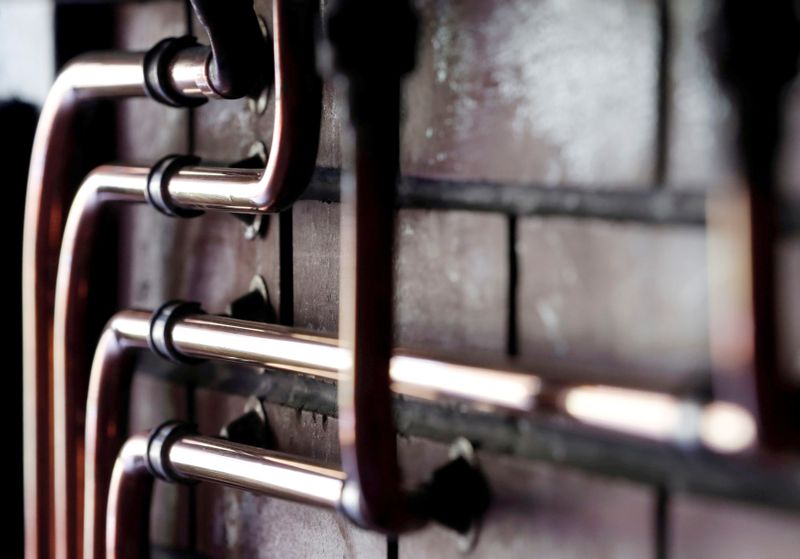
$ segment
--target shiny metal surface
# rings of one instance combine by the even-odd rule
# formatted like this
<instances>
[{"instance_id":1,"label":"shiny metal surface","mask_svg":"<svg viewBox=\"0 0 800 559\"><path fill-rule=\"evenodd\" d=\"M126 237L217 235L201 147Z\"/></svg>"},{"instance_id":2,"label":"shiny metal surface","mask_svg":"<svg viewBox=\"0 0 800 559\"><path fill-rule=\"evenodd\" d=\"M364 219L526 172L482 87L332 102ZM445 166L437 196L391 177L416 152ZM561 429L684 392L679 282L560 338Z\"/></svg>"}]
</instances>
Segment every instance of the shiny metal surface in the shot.
<instances>
[{"instance_id":1,"label":"shiny metal surface","mask_svg":"<svg viewBox=\"0 0 800 559\"><path fill-rule=\"evenodd\" d=\"M751 418L742 407L705 404L664 393L620 387L565 382L560 372L552 363L544 362L541 368L532 363L527 370L472 365L399 350L392 358L390 364L392 391L396 394L439 402L450 400L458 401L482 411L514 413L529 413L539 409L563 414L586 424L659 441L702 444L720 452L740 452L751 447L755 436ZM278 326L211 315L193 315L177 321L171 331L175 349L188 356L243 364L311 375L322 379L339 381L339 368L347 359L347 351L337 346L335 339ZM149 319L149 313L127 311L116 316L127 319L130 329L143 332ZM587 370L585 377L597 376Z\"/></svg>"},{"instance_id":2,"label":"shiny metal surface","mask_svg":"<svg viewBox=\"0 0 800 559\"><path fill-rule=\"evenodd\" d=\"M79 528L83 523L83 557L102 557L105 547L105 532L102 528L102 522L105 517L113 464L126 438L129 401L128 395L133 371L136 349L146 348L149 331L149 313L133 311L117 313L106 327L97 348L97 357L92 366L86 409L85 441L82 432L78 437L77 444L84 449L83 502L83 511L58 507L62 513L71 512L79 516L74 520ZM80 492L80 475L77 489ZM75 449L74 445L65 450ZM73 450L70 458L75 458Z\"/></svg>"},{"instance_id":3,"label":"shiny metal surface","mask_svg":"<svg viewBox=\"0 0 800 559\"><path fill-rule=\"evenodd\" d=\"M193 97L221 98L211 85L209 78L209 62L212 56L210 47L198 46L180 51L170 65L169 77L172 87L186 96Z\"/></svg>"},{"instance_id":4,"label":"shiny metal surface","mask_svg":"<svg viewBox=\"0 0 800 559\"><path fill-rule=\"evenodd\" d=\"M183 170L170 180L169 193L176 204L188 208L246 213L275 212L288 207L306 187L314 168L318 144L322 101L321 82L316 72L314 31L316 27L318 5L312 2L302 4L292 3L287 0L273 0L272 5L274 67L275 117L273 128L273 135L266 168L261 171L222 168L190 167Z\"/></svg>"},{"instance_id":5,"label":"shiny metal surface","mask_svg":"<svg viewBox=\"0 0 800 559\"><path fill-rule=\"evenodd\" d=\"M338 347L335 339L294 330L284 327L209 315L189 317L176 323L172 331L172 339L176 349L187 356L220 360L303 373L331 380L339 380L341 367L347 363L347 351ZM440 361L403 352L391 359L391 378L395 393L434 401L451 397L484 409L526 412L533 409L541 384L538 378L529 374L490 369Z\"/></svg>"},{"instance_id":6,"label":"shiny metal surface","mask_svg":"<svg viewBox=\"0 0 800 559\"><path fill-rule=\"evenodd\" d=\"M434 400L453 397L484 411L530 412L537 410L580 422L585 425L665 443L706 447L717 452L738 453L752 448L755 433L752 417L741 407L714 403L706 405L664 394L605 386L555 384L534 374L472 366L404 353L393 357L391 367L394 393ZM133 367L132 350L146 347L151 313L140 311L122 311L110 321L98 347L93 365L86 412L84 548L85 557L96 556L105 546L103 530L96 530L97 520L104 517L113 460L120 447L128 414L128 396ZM337 347L335 340L282 327L209 315L196 315L178 321L171 332L176 349L188 356L296 371L335 381L346 351ZM227 450L219 453L214 464L196 459L206 444L214 446L198 440L183 448L172 463L182 474L258 491L261 477L234 468ZM317 489L286 489L289 480L273 490L300 491L295 497L332 503L333 487L325 482ZM314 467L311 471L343 479L341 475ZM257 461L253 471L262 471Z\"/></svg>"},{"instance_id":7,"label":"shiny metal surface","mask_svg":"<svg viewBox=\"0 0 800 559\"><path fill-rule=\"evenodd\" d=\"M137 435L130 438L124 445L114 465L110 486L107 511L105 519L105 559L139 559L149 556L150 544L149 538L150 508L154 480L146 466L147 435ZM103 553L95 554L93 548L87 546L84 558L89 559L102 559ZM102 524L96 529L103 530Z\"/></svg>"},{"instance_id":8,"label":"shiny metal surface","mask_svg":"<svg viewBox=\"0 0 800 559\"><path fill-rule=\"evenodd\" d=\"M317 149L321 108L321 86L314 61L314 28L317 6L286 9L286 0L275 0L273 5L276 111L273 142L265 171L221 169L199 167L182 171L169 187L177 204L208 209L248 211L278 211L294 201L305 186L313 170ZM90 240L100 201L139 202L144 200L146 169L117 167L113 172L117 192L98 190L95 178L87 179L86 193L73 209L70 232L72 245L64 252L61 264L63 270L56 310L58 326L55 358L58 364L55 416L59 418L59 434L49 445L58 444L58 465L53 473L57 478L59 507L57 541L76 537L68 525L79 521L80 511L68 511L69 503L77 502L70 495L80 495L79 478L69 472L81 470L75 458L81 456L79 426L82 416L80 406L86 391L84 358L75 348L82 347L83 319L88 291L85 284L86 254L77 254L73 245ZM207 70L207 49L190 49L177 57L171 68L174 82L186 93L208 93L203 75ZM189 187L188 200L181 197L181 185ZM72 544L59 544L59 548L76 549ZM143 79L140 56L138 79ZM236 199L242 193L244 200ZM49 254L57 250L55 245Z\"/></svg>"},{"instance_id":9,"label":"shiny metal surface","mask_svg":"<svg viewBox=\"0 0 800 559\"><path fill-rule=\"evenodd\" d=\"M41 113L33 148L27 188L23 248L23 371L25 502L25 527L26 557L50 558L51 492L50 474L52 469L50 424L52 312L57 262L63 226L73 189L69 182L69 164L76 140L72 132L75 113L82 101L100 98L144 96L143 53L89 53L76 59L63 70L52 87Z\"/></svg>"},{"instance_id":10,"label":"shiny metal surface","mask_svg":"<svg viewBox=\"0 0 800 559\"><path fill-rule=\"evenodd\" d=\"M166 450L169 467L174 473L187 480L206 481L317 507L338 509L343 483L343 473L308 461L296 459L284 454L203 436L186 436L175 440ZM149 544L149 508L152 491L152 478L146 468L147 436L137 434L125 443L115 463L111 480L106 517L106 559L138 559L147 555ZM86 559L96 559L103 556L87 546Z\"/></svg>"},{"instance_id":11,"label":"shiny metal surface","mask_svg":"<svg viewBox=\"0 0 800 559\"><path fill-rule=\"evenodd\" d=\"M207 437L193 436L179 439L169 448L169 462L175 473L187 479L212 482L310 505L334 509L338 507L344 479L343 472L308 462L300 461L284 454Z\"/></svg>"},{"instance_id":12,"label":"shiny metal surface","mask_svg":"<svg viewBox=\"0 0 800 559\"><path fill-rule=\"evenodd\" d=\"M54 552L56 557L79 557L81 547L80 535L82 495L81 478L79 474L83 469L83 422L88 382L89 356L85 355L85 319L91 294L85 283L91 259L91 248L98 220L106 204L143 202L149 168L143 167L103 166L93 171L80 187L71 207L64 232L58 270L54 308L53 367L53 446Z\"/></svg>"}]
</instances>

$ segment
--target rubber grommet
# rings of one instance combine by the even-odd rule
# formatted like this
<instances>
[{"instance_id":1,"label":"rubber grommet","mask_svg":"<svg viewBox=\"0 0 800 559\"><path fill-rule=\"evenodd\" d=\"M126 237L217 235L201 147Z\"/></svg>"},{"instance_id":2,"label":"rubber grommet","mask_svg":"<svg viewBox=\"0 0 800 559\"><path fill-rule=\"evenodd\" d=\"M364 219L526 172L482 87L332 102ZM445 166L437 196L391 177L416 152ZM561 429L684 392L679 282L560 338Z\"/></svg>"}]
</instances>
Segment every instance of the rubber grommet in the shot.
<instances>
[{"instance_id":1,"label":"rubber grommet","mask_svg":"<svg viewBox=\"0 0 800 559\"><path fill-rule=\"evenodd\" d=\"M173 472L169 459L169 451L173 443L179 438L197 434L196 425L174 420L165 422L150 432L147 443L146 466L151 475L161 480L174 483L188 481Z\"/></svg>"},{"instance_id":2,"label":"rubber grommet","mask_svg":"<svg viewBox=\"0 0 800 559\"><path fill-rule=\"evenodd\" d=\"M152 167L148 176L146 190L146 198L149 203L160 212L170 217L178 217L187 218L196 217L203 214L203 212L179 207L172 202L169 192L169 182L173 176L185 167L196 165L201 161L198 157L185 155L170 155L163 158Z\"/></svg>"},{"instance_id":3,"label":"rubber grommet","mask_svg":"<svg viewBox=\"0 0 800 559\"><path fill-rule=\"evenodd\" d=\"M145 87L149 96L160 103L169 106L191 108L203 105L209 99L198 97L189 97L174 89L170 79L170 66L176 55L181 51L198 45L196 37L190 36L183 36L164 39L160 41L145 54L144 64Z\"/></svg>"},{"instance_id":4,"label":"rubber grommet","mask_svg":"<svg viewBox=\"0 0 800 559\"><path fill-rule=\"evenodd\" d=\"M197 302L170 301L158 308L153 314L150 320L149 327L148 345L152 351L161 357L174 363L183 364L195 364L203 362L203 360L185 356L175 349L172 339L172 329L176 321L190 315L205 313Z\"/></svg>"}]
</instances>

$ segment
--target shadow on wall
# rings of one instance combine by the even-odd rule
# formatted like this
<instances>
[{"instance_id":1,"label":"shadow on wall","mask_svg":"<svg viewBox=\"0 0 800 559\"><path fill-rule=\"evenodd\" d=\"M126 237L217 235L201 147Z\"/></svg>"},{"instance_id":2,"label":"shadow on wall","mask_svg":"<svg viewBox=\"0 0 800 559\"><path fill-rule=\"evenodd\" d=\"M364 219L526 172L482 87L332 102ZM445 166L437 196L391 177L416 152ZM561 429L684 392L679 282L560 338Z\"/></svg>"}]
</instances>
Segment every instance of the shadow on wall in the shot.
<instances>
[{"instance_id":1,"label":"shadow on wall","mask_svg":"<svg viewBox=\"0 0 800 559\"><path fill-rule=\"evenodd\" d=\"M23 546L23 481L22 452L22 398L21 279L22 237L26 184L31 150L39 111L30 104L15 100L2 100L0 104L0 130L4 130L8 139L0 151L0 166L3 170L2 187L6 200L2 238L6 248L6 260L2 263L6 270L6 304L7 328L3 333L7 337L5 355L5 400L0 405L3 411L3 424L9 445L6 450L7 455L19 458L11 462L10 482L6 488L11 520L6 532L5 548L12 551L9 556L21 557Z\"/></svg>"}]
</instances>

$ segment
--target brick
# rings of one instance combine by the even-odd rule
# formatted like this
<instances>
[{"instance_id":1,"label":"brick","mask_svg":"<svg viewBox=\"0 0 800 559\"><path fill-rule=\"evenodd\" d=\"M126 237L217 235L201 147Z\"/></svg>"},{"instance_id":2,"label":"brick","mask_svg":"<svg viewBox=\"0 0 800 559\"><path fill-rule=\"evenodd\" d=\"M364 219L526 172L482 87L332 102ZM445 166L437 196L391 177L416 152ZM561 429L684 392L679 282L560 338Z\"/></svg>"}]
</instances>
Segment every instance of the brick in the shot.
<instances>
[{"instance_id":1,"label":"brick","mask_svg":"<svg viewBox=\"0 0 800 559\"><path fill-rule=\"evenodd\" d=\"M724 185L733 169L732 123L728 117L732 108L727 98L723 93L716 77L715 62L710 56L706 38L715 10L715 2L695 2L691 0L679 0L668 4L672 18L673 40L670 62L670 83L671 103L668 109L670 135L667 164L667 183L676 188L712 189Z\"/></svg>"},{"instance_id":2,"label":"brick","mask_svg":"<svg viewBox=\"0 0 800 559\"><path fill-rule=\"evenodd\" d=\"M339 295L339 205L308 201L300 201L293 206L293 266L294 316L295 326L336 335L338 331Z\"/></svg>"},{"instance_id":3,"label":"brick","mask_svg":"<svg viewBox=\"0 0 800 559\"><path fill-rule=\"evenodd\" d=\"M708 367L708 293L704 236L698 231L665 226L649 227L594 221L574 221L564 218L532 219L519 222L517 251L519 262L519 320L520 352L524 359L541 355L595 362L619 368L621 381L661 388L675 388L703 380L697 373Z\"/></svg>"},{"instance_id":4,"label":"brick","mask_svg":"<svg viewBox=\"0 0 800 559\"><path fill-rule=\"evenodd\" d=\"M598 3L591 0L486 2L479 0L448 2L419 0L421 29L416 69L406 88L406 121L403 137L403 174L482 180L529 182L556 186L563 183L585 186L629 187L652 181L656 110L658 32L656 2L647 0L616 0Z\"/></svg>"},{"instance_id":5,"label":"brick","mask_svg":"<svg viewBox=\"0 0 800 559\"><path fill-rule=\"evenodd\" d=\"M591 559L628 557L647 557L651 555L653 534L653 492L649 488L580 473L549 465L479 452L479 461L492 490L493 498L490 509L483 521L477 545L468 556L476 559L502 557L507 558L528 558L532 556ZM454 534L440 527L433 526L401 537L399 541L399 558L431 557L452 558L464 557L457 549ZM447 446L413 438L401 440L400 455L409 483L413 484L424 480L434 469L447 461Z\"/></svg>"},{"instance_id":6,"label":"brick","mask_svg":"<svg viewBox=\"0 0 800 559\"><path fill-rule=\"evenodd\" d=\"M670 511L670 557L685 559L703 558L749 559L754 557L773 559L795 557L800 546L800 517L791 514L738 504L686 496L677 496L673 499Z\"/></svg>"},{"instance_id":7,"label":"brick","mask_svg":"<svg viewBox=\"0 0 800 559\"><path fill-rule=\"evenodd\" d=\"M461 212L437 212L418 210L404 210L399 213L396 258L396 308L397 344L407 347L432 347L444 351L472 350L478 352L505 353L508 298L507 228L506 221L502 216Z\"/></svg>"},{"instance_id":8,"label":"brick","mask_svg":"<svg viewBox=\"0 0 800 559\"><path fill-rule=\"evenodd\" d=\"M270 218L266 239L250 241L244 240L242 224L230 215L211 213L189 220L175 220L163 216L148 207L141 206L131 209L125 220L123 251L121 258L125 272L122 276L122 299L129 305L152 308L171 298L199 301L208 312L223 312L229 302L247 292L253 275L259 274L266 280L272 305L278 312L280 297L278 254L279 235L277 217Z\"/></svg>"}]
</instances>

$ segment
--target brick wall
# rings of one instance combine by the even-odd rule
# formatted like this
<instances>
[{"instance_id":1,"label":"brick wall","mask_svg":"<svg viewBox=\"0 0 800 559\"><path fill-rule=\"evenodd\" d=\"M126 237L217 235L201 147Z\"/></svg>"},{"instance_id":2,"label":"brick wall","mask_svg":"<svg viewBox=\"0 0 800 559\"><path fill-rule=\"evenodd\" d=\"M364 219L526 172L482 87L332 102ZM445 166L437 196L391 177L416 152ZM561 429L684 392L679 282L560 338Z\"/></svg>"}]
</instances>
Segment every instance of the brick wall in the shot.
<instances>
[{"instance_id":1,"label":"brick wall","mask_svg":"<svg viewBox=\"0 0 800 559\"><path fill-rule=\"evenodd\" d=\"M422 24L417 69L406 84L402 163L403 176L432 179L454 190L476 182L515 187L531 198L541 193L627 193L645 202L669 196L697 196L724 187L730 171L728 105L719 93L700 42L710 7L694 1L618 0L418 0ZM621 382L673 390L704 384L708 362L708 286L704 229L693 218L665 220L606 215L572 215L567 197L560 211L547 213L408 208L399 210L396 297L398 344L449 351L591 360L610 366ZM517 430L517 445L496 445L478 453L496 496L473 557L637 558L642 557L793 557L800 540L798 519L788 512L690 494L675 484L665 487L571 461L556 439L535 461L518 451L538 434ZM338 330L338 204L306 199L287 214L271 217L264 239L246 241L241 224L228 216L210 215L184 222L171 221L143 207L123 213L123 306L151 308L172 297L197 299L212 313L246 291L253 274L265 277L274 309L282 322L333 334ZM358 530L334 514L201 484L193 491L159 487L153 518L155 545L194 551L210 557L381 557L389 553L386 539ZM192 152L216 162L243 159L255 141L270 143L273 111L255 115L244 101L210 103L190 113L158 107L146 100L127 101L119 112L120 159L150 162L168 153ZM204 432L215 433L254 402L240 394L182 385L142 373L134 386L133 427L143 429L174 415L196 420ZM279 449L337 464L336 418L269 402L264 408ZM117 22L120 47L145 48L161 37L183 33L192 23L180 1L120 5ZM399 445L408 480L417 480L445 458L447 444L407 433ZM434 527L399 539L400 557L459 557L454 537ZM318 166L338 168L338 108L327 85ZM787 362L794 365L800 312L787 315ZM785 241L785 279L798 267L796 241ZM786 184L798 184L796 167L787 163ZM257 11L270 21L269 1L256 0Z\"/></svg>"}]
</instances>

